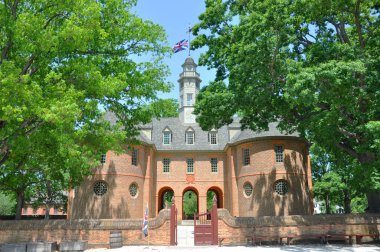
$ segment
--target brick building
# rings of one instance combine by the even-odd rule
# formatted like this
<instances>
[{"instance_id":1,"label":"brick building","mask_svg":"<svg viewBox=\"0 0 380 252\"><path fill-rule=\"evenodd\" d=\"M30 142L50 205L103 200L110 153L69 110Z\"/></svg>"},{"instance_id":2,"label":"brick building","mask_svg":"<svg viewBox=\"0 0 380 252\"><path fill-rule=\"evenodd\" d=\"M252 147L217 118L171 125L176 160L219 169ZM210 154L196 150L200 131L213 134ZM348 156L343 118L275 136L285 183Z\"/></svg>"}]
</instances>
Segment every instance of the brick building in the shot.
<instances>
[{"instance_id":1,"label":"brick building","mask_svg":"<svg viewBox=\"0 0 380 252\"><path fill-rule=\"evenodd\" d=\"M70 193L70 218L108 219L127 218L142 218L145 209L148 204L150 217L155 217L161 209L165 208L165 196L169 192L173 192L178 210L178 219L184 218L182 200L186 192L191 191L197 199L198 212L205 212L207 208L207 192L211 191L216 195L219 208L225 208L234 216L265 216L304 215L313 213L311 173L307 142L296 134L284 134L277 130L275 124L269 124L269 131L257 132L242 130L237 117L232 124L208 132L202 130L196 122L193 114L195 98L199 91L201 79L196 70L196 65L191 57L188 57L183 65L183 71L179 77L180 102L179 117L155 119L150 123L141 127L140 136L141 144L132 148L127 148L124 154L118 155L109 150L102 158L103 164L77 188ZM115 120L110 114L108 120Z\"/></svg>"}]
</instances>

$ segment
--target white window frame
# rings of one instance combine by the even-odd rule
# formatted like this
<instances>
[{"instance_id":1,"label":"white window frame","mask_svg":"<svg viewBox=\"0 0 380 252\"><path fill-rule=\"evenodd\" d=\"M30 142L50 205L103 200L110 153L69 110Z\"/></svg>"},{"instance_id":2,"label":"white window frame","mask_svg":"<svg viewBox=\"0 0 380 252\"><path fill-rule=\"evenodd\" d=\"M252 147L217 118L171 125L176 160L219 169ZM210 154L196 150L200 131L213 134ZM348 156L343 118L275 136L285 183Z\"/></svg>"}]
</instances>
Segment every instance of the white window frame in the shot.
<instances>
[{"instance_id":1,"label":"white window frame","mask_svg":"<svg viewBox=\"0 0 380 252\"><path fill-rule=\"evenodd\" d=\"M275 159L276 163L283 163L284 161L284 146L282 145L275 145L274 147L275 155Z\"/></svg>"},{"instance_id":2,"label":"white window frame","mask_svg":"<svg viewBox=\"0 0 380 252\"><path fill-rule=\"evenodd\" d=\"M172 142L172 133L170 129L166 128L165 128L164 132L163 130L162 141L163 145L170 145ZM164 140L168 140L167 142Z\"/></svg>"},{"instance_id":3,"label":"white window frame","mask_svg":"<svg viewBox=\"0 0 380 252\"><path fill-rule=\"evenodd\" d=\"M195 132L193 131L186 131L185 134L185 138L186 144L191 145L193 145L195 142Z\"/></svg>"},{"instance_id":4,"label":"white window frame","mask_svg":"<svg viewBox=\"0 0 380 252\"><path fill-rule=\"evenodd\" d=\"M243 148L243 166L246 166L250 165L250 149L248 148Z\"/></svg>"},{"instance_id":5,"label":"white window frame","mask_svg":"<svg viewBox=\"0 0 380 252\"><path fill-rule=\"evenodd\" d=\"M186 173L189 174L194 174L194 159L192 158L187 158L186 161L186 165L187 165L186 169Z\"/></svg>"},{"instance_id":6,"label":"white window frame","mask_svg":"<svg viewBox=\"0 0 380 252\"><path fill-rule=\"evenodd\" d=\"M217 145L218 143L218 139L217 135L218 137L217 131L210 131L208 135L209 140L208 138L208 140L211 145Z\"/></svg>"},{"instance_id":7,"label":"white window frame","mask_svg":"<svg viewBox=\"0 0 380 252\"><path fill-rule=\"evenodd\" d=\"M163 173L170 173L170 158L163 158L162 164L163 166Z\"/></svg>"},{"instance_id":8,"label":"white window frame","mask_svg":"<svg viewBox=\"0 0 380 252\"><path fill-rule=\"evenodd\" d=\"M218 159L216 158L211 158L210 161L211 169L211 173L218 173Z\"/></svg>"}]
</instances>

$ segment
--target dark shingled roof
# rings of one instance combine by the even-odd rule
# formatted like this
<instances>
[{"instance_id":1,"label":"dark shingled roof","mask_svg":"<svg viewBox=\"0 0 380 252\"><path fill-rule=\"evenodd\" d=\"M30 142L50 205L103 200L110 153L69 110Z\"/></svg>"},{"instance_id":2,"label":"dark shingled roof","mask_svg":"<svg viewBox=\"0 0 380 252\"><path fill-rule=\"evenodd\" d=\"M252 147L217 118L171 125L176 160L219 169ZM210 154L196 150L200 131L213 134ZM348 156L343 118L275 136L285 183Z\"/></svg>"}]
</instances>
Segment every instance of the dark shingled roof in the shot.
<instances>
[{"instance_id":1,"label":"dark shingled roof","mask_svg":"<svg viewBox=\"0 0 380 252\"><path fill-rule=\"evenodd\" d=\"M154 119L152 122L152 141L157 150L196 151L194 150L201 151L222 151L226 145L228 141L228 131L226 126L223 127L217 130L218 134L217 144L213 145L209 144L208 139L208 131L203 131L197 123L185 124L182 123L179 118L162 118L158 119ZM185 131L190 127L193 129L195 134L195 139L194 144L190 145L185 143ZM171 129L172 135L172 143L168 145L163 145L163 131L167 128Z\"/></svg>"},{"instance_id":2,"label":"dark shingled roof","mask_svg":"<svg viewBox=\"0 0 380 252\"><path fill-rule=\"evenodd\" d=\"M238 118L234 118L234 122L228 126L224 126L217 130L217 135L218 137L216 145L211 145L208 141L208 131L203 131L197 123L189 124L183 124L179 118L163 118L159 119L153 119L152 123L148 125L143 125L141 128L152 130L152 137L151 141L155 146L157 150L162 151L220 151L224 150L227 144L234 144L248 140L266 137L299 137L299 133L285 134L280 132L277 128L277 123L270 123L268 131L255 132L247 129L239 132L229 141L229 129L236 129L240 128L240 123L237 122ZM193 145L186 144L185 137L185 132L190 127L193 129L195 134L195 140ZM172 133L172 143L168 145L163 145L163 132L166 128L170 129Z\"/></svg>"},{"instance_id":3,"label":"dark shingled roof","mask_svg":"<svg viewBox=\"0 0 380 252\"><path fill-rule=\"evenodd\" d=\"M208 131L203 131L197 123L183 124L179 118L167 118L153 119L151 123L145 124L140 126L141 129L150 129L152 133L151 132L152 139L148 139L144 133L140 133L138 140L146 143L155 145L155 148L160 151L223 151L228 143L231 145L248 140L269 137L299 137L299 133L285 134L277 130L277 123L270 123L268 131L255 132L248 129L239 132L229 141L229 129L240 129L239 118L235 117L232 123L228 126L224 126L217 130L217 145L211 145L208 141ZM195 139L194 144L190 145L185 143L185 132L190 127L193 129L195 134ZM172 143L168 145L163 145L163 132L167 127L172 133ZM104 117L107 120L114 124L116 123L117 119L113 113L107 112Z\"/></svg>"}]
</instances>

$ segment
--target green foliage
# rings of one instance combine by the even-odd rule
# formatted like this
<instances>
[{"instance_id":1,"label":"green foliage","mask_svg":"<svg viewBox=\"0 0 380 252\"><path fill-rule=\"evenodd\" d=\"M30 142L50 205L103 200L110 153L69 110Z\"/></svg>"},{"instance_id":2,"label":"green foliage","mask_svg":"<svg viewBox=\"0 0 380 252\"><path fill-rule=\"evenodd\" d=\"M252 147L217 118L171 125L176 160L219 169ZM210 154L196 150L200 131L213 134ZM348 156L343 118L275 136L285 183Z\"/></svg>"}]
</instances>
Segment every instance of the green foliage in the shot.
<instances>
[{"instance_id":1,"label":"green foliage","mask_svg":"<svg viewBox=\"0 0 380 252\"><path fill-rule=\"evenodd\" d=\"M163 208L168 207L170 208L172 204L172 201L174 196L174 192L172 191L169 191L165 192L165 193L163 197L163 203L164 205L162 206Z\"/></svg>"},{"instance_id":2,"label":"green foliage","mask_svg":"<svg viewBox=\"0 0 380 252\"><path fill-rule=\"evenodd\" d=\"M362 197L354 197L351 202L352 213L364 213L368 205L368 202L366 197L364 196L360 196Z\"/></svg>"},{"instance_id":3,"label":"green foliage","mask_svg":"<svg viewBox=\"0 0 380 252\"><path fill-rule=\"evenodd\" d=\"M197 197L197 196L194 192L190 191L187 191L183 196L183 210L186 216L192 218L193 218L194 214L198 212Z\"/></svg>"},{"instance_id":4,"label":"green foliage","mask_svg":"<svg viewBox=\"0 0 380 252\"><path fill-rule=\"evenodd\" d=\"M216 197L216 196L215 192L211 191L207 191L207 209L209 212L212 208L213 204L214 200L213 202L214 197Z\"/></svg>"},{"instance_id":5,"label":"green foliage","mask_svg":"<svg viewBox=\"0 0 380 252\"><path fill-rule=\"evenodd\" d=\"M4 192L0 192L0 203L1 201L0 208L0 215L14 215L15 213L15 209L16 203L15 199L11 196L3 193Z\"/></svg>"},{"instance_id":6,"label":"green foliage","mask_svg":"<svg viewBox=\"0 0 380 252\"><path fill-rule=\"evenodd\" d=\"M120 152L122 144L133 140L138 130L136 125L149 122L152 116L143 109L146 104L156 100L157 92L169 91L170 85L164 80L168 73L167 67L163 65L162 58L170 52L163 28L149 21L145 21L133 14L131 10L136 1L111 0L107 1L86 0L82 1L53 1L42 0L30 1L25 0L16 2L0 1L0 190L14 191L19 204L17 210L19 215L24 196L35 191L27 188L39 184L42 177L67 189L70 182L73 186L78 184L85 175L89 174L91 168L99 165L100 154L110 149ZM103 119L105 109L113 112L119 120L117 124L113 125ZM142 55L147 61L140 61Z\"/></svg>"},{"instance_id":7,"label":"green foliage","mask_svg":"<svg viewBox=\"0 0 380 252\"><path fill-rule=\"evenodd\" d=\"M329 211L334 211L334 204L341 207L344 206L345 212L349 213L353 211L358 212L363 212L367 206L365 193L370 190L376 188L377 184L375 183L376 177L373 180L373 175L376 171L373 167L361 165L356 160L349 156L339 153L330 152L315 144L310 147L312 166L312 171L314 190L314 195L319 201L324 200L325 202L324 206L330 207Z\"/></svg>"},{"instance_id":8,"label":"green foliage","mask_svg":"<svg viewBox=\"0 0 380 252\"><path fill-rule=\"evenodd\" d=\"M158 118L169 117L178 117L178 106L179 108L178 101L175 99L160 99L150 104L145 106L143 109L147 110L147 111L151 116L152 117Z\"/></svg>"},{"instance_id":9,"label":"green foliage","mask_svg":"<svg viewBox=\"0 0 380 252\"><path fill-rule=\"evenodd\" d=\"M201 91L197 99L196 108L197 120L204 129L218 128L222 125L230 123L233 115L240 114L243 126L255 130L266 129L269 122L278 121L280 129L290 132L297 131L309 140L334 153L346 153L362 164L368 165L379 170L380 112L380 62L379 51L380 32L379 5L378 1L337 1L301 0L293 1L289 0L239 1L206 0L206 11L199 16L199 23L194 26L193 32L196 37L192 44L192 48L207 47L206 53L201 56L199 64L218 69L216 80Z\"/></svg>"},{"instance_id":10,"label":"green foliage","mask_svg":"<svg viewBox=\"0 0 380 252\"><path fill-rule=\"evenodd\" d=\"M329 172L325 174L324 174L321 179L314 184L313 188L314 192L319 198L324 199L326 198L324 197L329 197L330 203L332 205L342 205L343 193L344 188L345 189L346 185L342 182L340 177L337 173L333 172Z\"/></svg>"}]
</instances>

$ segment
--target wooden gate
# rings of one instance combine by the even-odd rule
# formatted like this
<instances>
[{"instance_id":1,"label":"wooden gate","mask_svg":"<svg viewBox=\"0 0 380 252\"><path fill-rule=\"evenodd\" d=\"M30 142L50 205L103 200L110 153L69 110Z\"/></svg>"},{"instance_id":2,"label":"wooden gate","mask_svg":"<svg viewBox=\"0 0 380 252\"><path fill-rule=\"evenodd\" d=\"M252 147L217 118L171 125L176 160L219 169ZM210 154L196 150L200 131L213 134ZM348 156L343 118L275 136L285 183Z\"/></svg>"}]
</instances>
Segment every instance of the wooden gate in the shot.
<instances>
[{"instance_id":1,"label":"wooden gate","mask_svg":"<svg viewBox=\"0 0 380 252\"><path fill-rule=\"evenodd\" d=\"M176 246L177 244L177 209L175 205L174 198L173 196L172 201L170 221L170 245L172 246Z\"/></svg>"},{"instance_id":2,"label":"wooden gate","mask_svg":"<svg viewBox=\"0 0 380 252\"><path fill-rule=\"evenodd\" d=\"M208 212L200 214L196 214L194 217L194 244L197 245L217 245L218 243L218 225L217 206L216 197L214 197L213 204L211 212Z\"/></svg>"}]
</instances>

